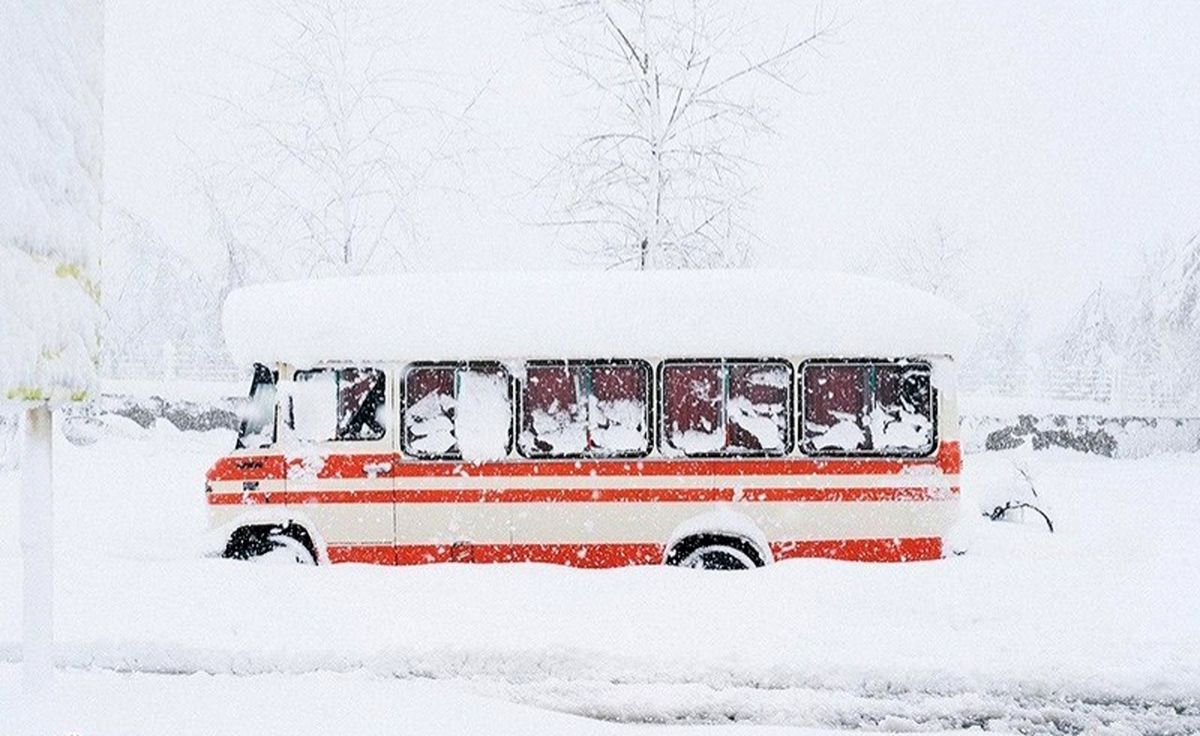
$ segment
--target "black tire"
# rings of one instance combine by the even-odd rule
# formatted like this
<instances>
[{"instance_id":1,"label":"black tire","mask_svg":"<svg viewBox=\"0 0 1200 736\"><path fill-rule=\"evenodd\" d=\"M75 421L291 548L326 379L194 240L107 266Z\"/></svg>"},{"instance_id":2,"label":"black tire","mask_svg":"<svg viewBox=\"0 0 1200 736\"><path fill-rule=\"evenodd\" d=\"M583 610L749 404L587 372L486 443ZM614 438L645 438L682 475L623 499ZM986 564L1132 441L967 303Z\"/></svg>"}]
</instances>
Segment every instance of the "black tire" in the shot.
<instances>
[{"instance_id":1,"label":"black tire","mask_svg":"<svg viewBox=\"0 0 1200 736\"><path fill-rule=\"evenodd\" d=\"M696 569L715 570L742 570L764 566L764 561L756 546L743 538L729 535L703 534L685 538L674 545L665 560L665 564Z\"/></svg>"},{"instance_id":2,"label":"black tire","mask_svg":"<svg viewBox=\"0 0 1200 736\"><path fill-rule=\"evenodd\" d=\"M261 525L242 527L236 530L229 540L223 554L224 558L253 561L263 561L292 562L296 564L311 565L317 564L317 557L311 538L303 527L288 525Z\"/></svg>"}]
</instances>

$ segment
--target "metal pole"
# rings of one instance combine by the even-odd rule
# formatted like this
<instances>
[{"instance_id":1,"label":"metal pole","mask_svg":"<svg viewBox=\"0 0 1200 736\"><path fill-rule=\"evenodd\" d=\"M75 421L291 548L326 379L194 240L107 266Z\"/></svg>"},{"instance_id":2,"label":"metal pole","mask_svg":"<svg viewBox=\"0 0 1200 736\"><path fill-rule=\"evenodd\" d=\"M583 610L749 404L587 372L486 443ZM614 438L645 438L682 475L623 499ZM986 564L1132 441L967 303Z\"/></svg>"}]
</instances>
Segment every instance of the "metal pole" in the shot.
<instances>
[{"instance_id":1,"label":"metal pole","mask_svg":"<svg viewBox=\"0 0 1200 736\"><path fill-rule=\"evenodd\" d=\"M26 410L25 431L22 459L21 540L23 564L23 664L22 669L25 733L30 736L52 734L54 683L53 646L53 546L52 413L44 401Z\"/></svg>"}]
</instances>

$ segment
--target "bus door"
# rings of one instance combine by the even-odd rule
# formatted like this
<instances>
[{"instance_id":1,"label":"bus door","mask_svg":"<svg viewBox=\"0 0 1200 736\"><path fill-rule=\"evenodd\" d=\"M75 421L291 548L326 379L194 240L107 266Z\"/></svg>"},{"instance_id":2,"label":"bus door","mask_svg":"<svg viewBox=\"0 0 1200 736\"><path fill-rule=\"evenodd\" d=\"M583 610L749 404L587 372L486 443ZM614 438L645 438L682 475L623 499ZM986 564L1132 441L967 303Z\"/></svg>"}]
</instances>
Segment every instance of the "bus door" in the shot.
<instances>
[{"instance_id":1,"label":"bus door","mask_svg":"<svg viewBox=\"0 0 1200 736\"><path fill-rule=\"evenodd\" d=\"M384 370L367 367L328 367L296 372L288 388L287 427L291 435L288 445L286 495L289 506L310 520L323 536L332 561L394 562L395 527L394 488L395 459L389 430L388 381Z\"/></svg>"}]
</instances>

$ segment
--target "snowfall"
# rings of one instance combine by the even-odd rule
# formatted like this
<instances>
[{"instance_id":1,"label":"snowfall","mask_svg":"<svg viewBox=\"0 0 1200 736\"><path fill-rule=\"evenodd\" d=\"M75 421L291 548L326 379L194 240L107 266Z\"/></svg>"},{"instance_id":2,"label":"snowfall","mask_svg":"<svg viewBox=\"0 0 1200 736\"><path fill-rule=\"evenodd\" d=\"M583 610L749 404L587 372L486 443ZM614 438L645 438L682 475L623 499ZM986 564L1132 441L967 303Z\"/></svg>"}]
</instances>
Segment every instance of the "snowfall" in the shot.
<instances>
[{"instance_id":1,"label":"snowfall","mask_svg":"<svg viewBox=\"0 0 1200 736\"><path fill-rule=\"evenodd\" d=\"M724 573L653 567L589 571L535 564L387 568L353 565L314 568L253 564L205 557L204 469L233 445L230 432L184 433L163 422L148 430L112 417L106 430L76 446L59 431L55 443L57 714L62 733L88 734L658 733L779 733L800 730L943 731L974 729L1014 733L1192 733L1200 731L1200 550L1194 542L1200 510L1200 454L1114 460L1061 451L973 454L966 459L962 523L953 543L962 553L936 562L879 564L796 559L750 572ZM12 722L20 691L21 572L17 514L19 471L0 440L0 573L0 733ZM1021 478L1013 468L1025 468L1056 524L1052 535L1038 517L1001 523L982 518L980 496Z\"/></svg>"}]
</instances>

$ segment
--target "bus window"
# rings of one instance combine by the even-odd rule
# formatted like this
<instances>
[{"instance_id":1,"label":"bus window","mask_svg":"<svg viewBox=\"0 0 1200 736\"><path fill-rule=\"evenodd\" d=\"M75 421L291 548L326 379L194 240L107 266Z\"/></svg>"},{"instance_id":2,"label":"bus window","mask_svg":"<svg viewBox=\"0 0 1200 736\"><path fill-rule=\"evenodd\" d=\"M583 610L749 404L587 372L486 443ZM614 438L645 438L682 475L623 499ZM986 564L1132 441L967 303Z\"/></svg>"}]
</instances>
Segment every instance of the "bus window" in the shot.
<instances>
[{"instance_id":1,"label":"bus window","mask_svg":"<svg viewBox=\"0 0 1200 736\"><path fill-rule=\"evenodd\" d=\"M715 361L711 362L673 362L664 364L662 370L662 437L659 443L664 454L697 456L716 455L757 455L786 453L791 446L791 365L781 361Z\"/></svg>"},{"instance_id":2,"label":"bus window","mask_svg":"<svg viewBox=\"0 0 1200 736\"><path fill-rule=\"evenodd\" d=\"M662 373L663 415L662 419L664 451L675 450L675 454L690 454L699 455L719 452L725 445L723 408L724 398L724 379L721 365L664 365Z\"/></svg>"},{"instance_id":3,"label":"bus window","mask_svg":"<svg viewBox=\"0 0 1200 736\"><path fill-rule=\"evenodd\" d=\"M383 371L372 368L326 368L297 372L290 388L290 425L294 436L301 441L312 442L361 440L367 441L382 439L385 434L386 381Z\"/></svg>"},{"instance_id":4,"label":"bus window","mask_svg":"<svg viewBox=\"0 0 1200 736\"><path fill-rule=\"evenodd\" d=\"M383 371L371 368L346 368L338 371L338 407L336 440L380 440L385 436L386 382Z\"/></svg>"},{"instance_id":5,"label":"bus window","mask_svg":"<svg viewBox=\"0 0 1200 736\"><path fill-rule=\"evenodd\" d=\"M236 449L260 449L271 445L275 441L276 421L277 373L261 364L255 364L253 377L248 400L242 407L236 444Z\"/></svg>"},{"instance_id":6,"label":"bus window","mask_svg":"<svg viewBox=\"0 0 1200 736\"><path fill-rule=\"evenodd\" d=\"M498 364L486 363L413 365L406 370L404 384L404 451L411 456L423 459L465 459L476 461L504 458L511 447L511 380L507 370Z\"/></svg>"},{"instance_id":7,"label":"bus window","mask_svg":"<svg viewBox=\"0 0 1200 736\"><path fill-rule=\"evenodd\" d=\"M533 363L526 366L526 379L522 385L521 428L518 445L522 454L531 457L625 457L645 455L649 450L649 416L650 366L642 361L595 361L597 362Z\"/></svg>"},{"instance_id":8,"label":"bus window","mask_svg":"<svg viewBox=\"0 0 1200 736\"><path fill-rule=\"evenodd\" d=\"M932 452L935 443L934 412L930 367L923 363L901 362L810 362L802 368L803 419L801 449L808 455L878 454L922 455Z\"/></svg>"},{"instance_id":9,"label":"bus window","mask_svg":"<svg viewBox=\"0 0 1200 736\"><path fill-rule=\"evenodd\" d=\"M417 457L434 458L457 454L457 445L454 433L455 395L455 366L410 368L406 373L405 380L404 442L406 452Z\"/></svg>"},{"instance_id":10,"label":"bus window","mask_svg":"<svg viewBox=\"0 0 1200 736\"><path fill-rule=\"evenodd\" d=\"M792 374L790 365L777 363L732 363L727 365L728 379L727 418L728 450L737 451L784 453L790 447L791 405L791 388Z\"/></svg>"},{"instance_id":11,"label":"bus window","mask_svg":"<svg viewBox=\"0 0 1200 736\"><path fill-rule=\"evenodd\" d=\"M624 365L598 365L589 367L588 422L589 448L595 456L623 456L633 454L644 454L649 448L649 424L648 420L650 369L646 363Z\"/></svg>"}]
</instances>

